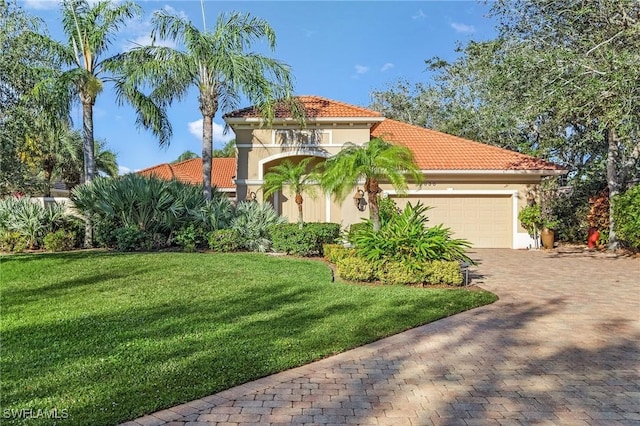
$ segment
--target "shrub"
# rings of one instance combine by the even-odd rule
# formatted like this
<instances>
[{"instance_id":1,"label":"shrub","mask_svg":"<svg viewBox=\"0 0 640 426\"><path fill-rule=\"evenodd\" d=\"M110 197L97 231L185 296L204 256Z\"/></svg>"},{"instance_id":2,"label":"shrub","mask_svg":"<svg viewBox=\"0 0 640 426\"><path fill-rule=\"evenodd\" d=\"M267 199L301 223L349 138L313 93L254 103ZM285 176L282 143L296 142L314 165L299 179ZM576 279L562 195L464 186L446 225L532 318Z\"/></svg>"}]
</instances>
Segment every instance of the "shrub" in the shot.
<instances>
[{"instance_id":1,"label":"shrub","mask_svg":"<svg viewBox=\"0 0 640 426\"><path fill-rule=\"evenodd\" d=\"M355 244L355 239L358 234L364 231L372 231L373 227L371 221L363 221L365 222L355 223L350 225L349 230L346 236L346 240L351 244Z\"/></svg>"},{"instance_id":2,"label":"shrub","mask_svg":"<svg viewBox=\"0 0 640 426\"><path fill-rule=\"evenodd\" d=\"M355 247L359 254L371 262L397 261L417 265L430 260L456 260L471 261L465 253L466 249L470 247L470 243L462 239L452 239L450 228L445 228L441 225L430 227L426 226L428 219L424 214L429 208L419 203L415 206L408 203L402 214L393 218L377 232L368 226L355 233L354 238Z\"/></svg>"},{"instance_id":3,"label":"shrub","mask_svg":"<svg viewBox=\"0 0 640 426\"><path fill-rule=\"evenodd\" d=\"M640 250L640 185L636 185L622 194L617 195L613 200L613 213L615 220L616 228L618 237L624 245L635 250Z\"/></svg>"},{"instance_id":4,"label":"shrub","mask_svg":"<svg viewBox=\"0 0 640 426\"><path fill-rule=\"evenodd\" d=\"M18 232L14 231L4 231L0 233L0 250L8 252L23 252L27 247L27 239Z\"/></svg>"},{"instance_id":5,"label":"shrub","mask_svg":"<svg viewBox=\"0 0 640 426\"><path fill-rule=\"evenodd\" d=\"M377 265L359 256L349 256L337 261L336 266L337 274L342 278L349 281L370 282L377 280Z\"/></svg>"},{"instance_id":6,"label":"shrub","mask_svg":"<svg viewBox=\"0 0 640 426\"><path fill-rule=\"evenodd\" d=\"M351 248L347 248L341 245L335 244L325 244L324 249L324 256L327 261L333 264L337 264L338 261L347 257L352 257L356 255L356 250Z\"/></svg>"},{"instance_id":7,"label":"shrub","mask_svg":"<svg viewBox=\"0 0 640 426\"><path fill-rule=\"evenodd\" d=\"M71 198L79 211L90 216L93 222L101 228L97 231L96 240L109 247L114 247L117 243L110 233L119 228L135 228L155 237L147 241L147 246L153 246L162 240L169 241L174 231L193 224L207 230L217 229L217 225L224 222L221 211L230 206L228 200L221 201L227 197L214 189L212 193L212 202L206 202L200 187L175 181L166 181L155 178L149 178L134 174L129 174L116 179L106 178L95 178L90 185L79 185L73 189Z\"/></svg>"},{"instance_id":8,"label":"shrub","mask_svg":"<svg viewBox=\"0 0 640 426\"><path fill-rule=\"evenodd\" d=\"M208 243L211 250L219 252L230 252L237 251L241 246L239 233L233 229L220 229L208 233Z\"/></svg>"},{"instance_id":9,"label":"shrub","mask_svg":"<svg viewBox=\"0 0 640 426\"><path fill-rule=\"evenodd\" d=\"M423 272L415 266L407 263L390 261L383 264L378 268L378 276L382 284L389 285L400 285L419 284L425 281Z\"/></svg>"},{"instance_id":10,"label":"shrub","mask_svg":"<svg viewBox=\"0 0 640 426\"><path fill-rule=\"evenodd\" d=\"M45 250L53 252L58 252L72 250L74 247L76 238L74 233L70 232L60 229L59 231L53 232L48 233L44 238L44 244Z\"/></svg>"},{"instance_id":11,"label":"shrub","mask_svg":"<svg viewBox=\"0 0 640 426\"><path fill-rule=\"evenodd\" d=\"M459 286L464 283L463 277L459 262L455 261L432 261L425 264L424 269L426 281L430 284L441 284Z\"/></svg>"},{"instance_id":12,"label":"shrub","mask_svg":"<svg viewBox=\"0 0 640 426\"><path fill-rule=\"evenodd\" d=\"M270 204L250 201L242 201L236 206L235 215L231 222L231 228L238 232L241 248L251 251L265 252L271 248L271 243L269 230L273 225L285 223L286 219L278 215Z\"/></svg>"},{"instance_id":13,"label":"shrub","mask_svg":"<svg viewBox=\"0 0 640 426\"><path fill-rule=\"evenodd\" d=\"M119 251L129 252L130 251L135 251L148 248L148 244L145 244L147 237L146 233L134 226L128 226L126 227L119 228L113 231L115 242L115 248Z\"/></svg>"},{"instance_id":14,"label":"shrub","mask_svg":"<svg viewBox=\"0 0 640 426\"><path fill-rule=\"evenodd\" d=\"M27 197L17 198L11 197L0 201L0 230L11 231L19 233L25 240L28 248L34 249L42 246L44 236L48 233L57 230L65 216L64 204L50 204L45 207Z\"/></svg>"},{"instance_id":15,"label":"shrub","mask_svg":"<svg viewBox=\"0 0 640 426\"><path fill-rule=\"evenodd\" d=\"M185 252L194 252L198 248L203 248L207 241L203 230L199 227L198 227L191 224L187 226L180 229L175 235L174 240L178 246L182 247Z\"/></svg>"},{"instance_id":16,"label":"shrub","mask_svg":"<svg viewBox=\"0 0 640 426\"><path fill-rule=\"evenodd\" d=\"M290 223L274 225L269 230L274 250L291 254L302 256L323 255L323 244L334 243L340 234L340 225L333 223L305 223L301 229L298 224Z\"/></svg>"}]
</instances>

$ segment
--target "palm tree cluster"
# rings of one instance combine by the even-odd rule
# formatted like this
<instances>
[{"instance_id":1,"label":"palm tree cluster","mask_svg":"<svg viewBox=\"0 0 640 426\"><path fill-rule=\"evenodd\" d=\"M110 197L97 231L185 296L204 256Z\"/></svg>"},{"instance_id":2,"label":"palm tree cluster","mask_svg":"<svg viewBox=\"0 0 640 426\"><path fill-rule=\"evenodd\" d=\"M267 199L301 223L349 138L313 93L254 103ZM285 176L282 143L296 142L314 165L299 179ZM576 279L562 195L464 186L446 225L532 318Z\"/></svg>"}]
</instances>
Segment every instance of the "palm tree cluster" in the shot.
<instances>
[{"instance_id":1,"label":"palm tree cluster","mask_svg":"<svg viewBox=\"0 0 640 426\"><path fill-rule=\"evenodd\" d=\"M362 145L348 143L339 153L314 167L310 168L313 157L306 158L296 164L286 160L271 169L264 177L263 191L266 198L287 187L294 193L295 201L298 206L298 221L301 228L303 223L302 195L305 191L313 196L315 183L319 183L325 192L333 194L336 200L342 201L353 188L362 183L367 196L370 217L375 231L380 230L379 195L382 191L379 185L380 181L387 181L395 188L402 191L408 188L408 178L419 184L422 180L422 174L413 159L412 153L408 148L391 144L380 138L375 138Z\"/></svg>"}]
</instances>

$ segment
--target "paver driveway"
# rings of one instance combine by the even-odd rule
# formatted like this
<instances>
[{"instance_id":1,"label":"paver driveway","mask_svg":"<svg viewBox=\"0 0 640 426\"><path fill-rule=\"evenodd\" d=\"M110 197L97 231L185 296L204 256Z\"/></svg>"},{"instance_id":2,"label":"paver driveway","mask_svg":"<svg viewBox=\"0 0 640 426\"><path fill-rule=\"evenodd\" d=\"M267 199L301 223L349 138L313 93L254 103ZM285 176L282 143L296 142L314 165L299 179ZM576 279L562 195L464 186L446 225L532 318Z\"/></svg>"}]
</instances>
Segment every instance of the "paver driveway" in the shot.
<instances>
[{"instance_id":1,"label":"paver driveway","mask_svg":"<svg viewBox=\"0 0 640 426\"><path fill-rule=\"evenodd\" d=\"M471 256L481 263L471 271L474 283L497 294L501 299L496 303L435 322L327 359L253 382L136 420L127 424L346 424L436 425L499 424L554 424L567 425L640 424L640 259L616 258L564 249L552 251L475 250Z\"/></svg>"}]
</instances>

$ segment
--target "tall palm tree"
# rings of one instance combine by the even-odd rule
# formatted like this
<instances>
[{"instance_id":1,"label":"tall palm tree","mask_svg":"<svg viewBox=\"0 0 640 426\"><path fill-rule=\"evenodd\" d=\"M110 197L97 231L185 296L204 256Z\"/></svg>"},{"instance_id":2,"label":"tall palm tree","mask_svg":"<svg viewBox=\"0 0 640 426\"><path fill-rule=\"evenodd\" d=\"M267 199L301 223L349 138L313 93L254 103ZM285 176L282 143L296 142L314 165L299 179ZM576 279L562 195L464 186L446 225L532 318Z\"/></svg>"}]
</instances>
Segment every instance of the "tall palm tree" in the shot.
<instances>
[{"instance_id":1,"label":"tall palm tree","mask_svg":"<svg viewBox=\"0 0 640 426\"><path fill-rule=\"evenodd\" d=\"M60 42L35 32L31 34L32 40L56 57L66 68L54 77L54 83L58 88L58 93L67 95L58 97L57 105L63 110L68 108L74 97L78 97L82 106L83 136L83 182L91 182L96 175L96 166L93 115L93 107L98 96L103 89L104 83L112 79L113 73L122 68L124 64L119 55L105 57L113 39L120 29L131 19L141 14L141 7L132 1L116 2L105 0L96 2L85 0L63 0L61 4L62 28L67 38L66 42ZM147 127L164 143L171 135L166 114L145 96L134 90L126 90L116 85L116 93L120 102L125 99L132 104L137 114L137 124ZM88 218L85 230L85 246L90 247L92 243L92 227ZM44 81L44 85L50 86L52 81Z\"/></svg>"},{"instance_id":2,"label":"tall palm tree","mask_svg":"<svg viewBox=\"0 0 640 426\"><path fill-rule=\"evenodd\" d=\"M245 51L256 41L265 39L271 49L275 49L275 33L266 21L247 14L233 13L220 15L213 29L201 31L190 21L161 9L155 12L152 21L153 27L152 40L163 39L174 40L181 49L162 46L142 46L122 55L130 62L120 84L124 91L140 87L153 87L149 97L159 106L168 107L174 99L182 100L187 95L190 88L195 87L198 91L199 108L203 118L202 148L203 170L203 190L206 198L211 199L211 178L213 139L213 119L219 108L227 112L238 107L241 94L257 107L269 123L275 115L276 100L287 100L295 107L292 95L293 89L289 66L279 61L254 52Z\"/></svg>"},{"instance_id":3,"label":"tall palm tree","mask_svg":"<svg viewBox=\"0 0 640 426\"><path fill-rule=\"evenodd\" d=\"M314 192L313 185L318 178L318 174L309 168L310 164L315 158L313 157L308 157L295 164L289 160L285 160L278 165L271 168L269 172L264 175L264 183L262 186L265 197L269 197L282 189L288 185L295 195L295 202L298 207L298 220L299 226L302 230L303 224L303 200L302 193L306 192L313 196Z\"/></svg>"},{"instance_id":4,"label":"tall palm tree","mask_svg":"<svg viewBox=\"0 0 640 426\"><path fill-rule=\"evenodd\" d=\"M370 214L370 218L376 231L380 229L380 220L378 202L378 194L382 192L378 182L383 181L389 181L396 190L404 190L408 188L407 179L409 175L417 184L423 180L420 170L414 162L412 153L408 148L391 144L380 138L375 138L362 145L348 144L337 154L326 161L321 179L321 185L328 192L334 195L337 200L343 200L347 195L359 182L364 181L364 190L367 194Z\"/></svg>"},{"instance_id":5,"label":"tall palm tree","mask_svg":"<svg viewBox=\"0 0 640 426\"><path fill-rule=\"evenodd\" d=\"M141 14L141 7L132 1L117 3L109 1L90 2L86 0L66 0L61 3L62 27L67 38L66 42L59 42L43 35L34 34L48 50L54 53L67 69L56 77L57 84L68 88L69 98L64 100L68 103L74 96L78 96L82 107L83 137L84 181L89 182L94 178L96 173L94 143L93 108L97 98L103 89L104 83L110 79L108 72L119 68L117 56L104 57L107 53L113 39L120 29L129 20ZM149 126L155 131L163 127L155 121ZM129 98L136 108L139 101L133 97ZM120 96L128 97L129 93L121 93Z\"/></svg>"},{"instance_id":6,"label":"tall palm tree","mask_svg":"<svg viewBox=\"0 0 640 426\"><path fill-rule=\"evenodd\" d=\"M117 177L119 173L116 153L106 148L106 141L98 139L94 141L95 163L96 171L113 178ZM83 150L81 138L78 138L75 146L76 156L72 157L62 165L62 177L68 189L72 189L81 183L82 179L83 169L82 154Z\"/></svg>"}]
</instances>

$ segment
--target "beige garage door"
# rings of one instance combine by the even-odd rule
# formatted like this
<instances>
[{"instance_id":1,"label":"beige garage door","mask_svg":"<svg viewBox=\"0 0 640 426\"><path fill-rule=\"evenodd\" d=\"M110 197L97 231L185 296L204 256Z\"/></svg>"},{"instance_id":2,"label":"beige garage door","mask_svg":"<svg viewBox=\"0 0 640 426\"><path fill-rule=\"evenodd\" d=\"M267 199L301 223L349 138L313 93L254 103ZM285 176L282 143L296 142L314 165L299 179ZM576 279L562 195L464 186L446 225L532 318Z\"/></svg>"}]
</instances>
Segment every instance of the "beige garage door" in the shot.
<instances>
[{"instance_id":1,"label":"beige garage door","mask_svg":"<svg viewBox=\"0 0 640 426\"><path fill-rule=\"evenodd\" d=\"M442 223L453 231L456 238L463 238L469 240L475 248L511 248L513 231L512 218L512 200L510 196L463 196L459 195L425 196L415 196L397 197L396 201L399 207L403 207L408 201L415 205L419 201L426 205L433 207L427 214L431 225Z\"/></svg>"}]
</instances>

